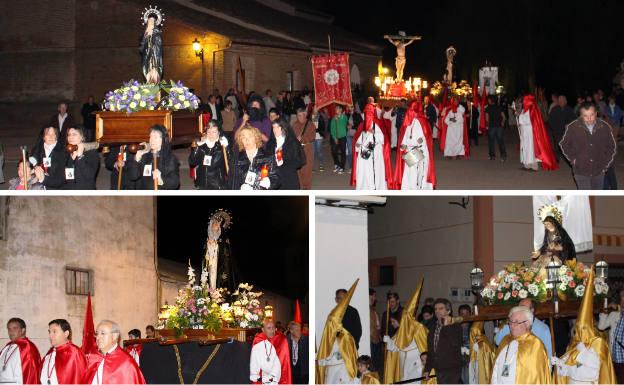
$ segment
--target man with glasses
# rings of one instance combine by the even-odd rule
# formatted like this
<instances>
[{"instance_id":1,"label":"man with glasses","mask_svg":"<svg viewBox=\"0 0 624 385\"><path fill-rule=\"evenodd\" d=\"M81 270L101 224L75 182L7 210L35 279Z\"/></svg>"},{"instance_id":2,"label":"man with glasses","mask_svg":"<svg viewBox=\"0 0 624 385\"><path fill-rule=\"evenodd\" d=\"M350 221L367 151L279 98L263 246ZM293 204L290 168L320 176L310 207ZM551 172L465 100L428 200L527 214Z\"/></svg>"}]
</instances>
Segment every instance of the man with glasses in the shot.
<instances>
[{"instance_id":1,"label":"man with glasses","mask_svg":"<svg viewBox=\"0 0 624 385\"><path fill-rule=\"evenodd\" d=\"M546 350L541 340L531 333L534 317L530 309L524 306L518 306L511 309L509 316L510 333L502 341L498 349L492 376L492 384L548 384L552 383Z\"/></svg>"},{"instance_id":2,"label":"man with glasses","mask_svg":"<svg viewBox=\"0 0 624 385\"><path fill-rule=\"evenodd\" d=\"M96 342L99 352L88 356L88 364L83 383L96 385L107 384L144 384L146 383L142 373L134 359L117 345L121 334L121 332L118 324L112 321L104 320L99 323L96 329Z\"/></svg>"},{"instance_id":3,"label":"man with glasses","mask_svg":"<svg viewBox=\"0 0 624 385\"><path fill-rule=\"evenodd\" d=\"M552 353L552 344L551 335L549 327L545 323L538 319L534 317L535 310L535 306L534 302L530 299L524 299L519 302L519 306L527 307L529 309L533 316L531 332L537 337L541 340L545 347L549 358L553 356ZM495 337L495 341L497 346L499 346L504 337L510 333L510 329L508 325L505 325Z\"/></svg>"}]
</instances>

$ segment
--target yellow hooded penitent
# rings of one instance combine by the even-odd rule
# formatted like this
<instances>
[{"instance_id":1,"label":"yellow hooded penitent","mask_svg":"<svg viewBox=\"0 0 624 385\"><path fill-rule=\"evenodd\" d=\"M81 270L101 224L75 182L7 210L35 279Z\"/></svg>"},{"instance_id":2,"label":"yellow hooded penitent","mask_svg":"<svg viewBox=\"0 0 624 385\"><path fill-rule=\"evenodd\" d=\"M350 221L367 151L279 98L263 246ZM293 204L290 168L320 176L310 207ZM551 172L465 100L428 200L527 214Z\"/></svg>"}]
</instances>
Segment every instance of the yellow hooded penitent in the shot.
<instances>
[{"instance_id":1,"label":"yellow hooded penitent","mask_svg":"<svg viewBox=\"0 0 624 385\"><path fill-rule=\"evenodd\" d=\"M599 384L612 384L617 383L617 379L615 375L608 343L599 333L595 328L594 323L593 311L594 291L594 270L592 265L577 318L574 335L563 358L566 359L566 365L576 365L576 359L579 353L577 347L578 343L582 342L586 347L591 349L598 354L600 361ZM567 383L568 377L557 376L556 383Z\"/></svg>"},{"instance_id":2,"label":"yellow hooded penitent","mask_svg":"<svg viewBox=\"0 0 624 385\"><path fill-rule=\"evenodd\" d=\"M497 351L497 355L502 354L510 343L514 340L518 342L518 351L516 359L516 384L552 384L551 370L548 357L544 345L541 340L529 331L521 336L515 338L510 334L506 335L501 342Z\"/></svg>"},{"instance_id":3,"label":"yellow hooded penitent","mask_svg":"<svg viewBox=\"0 0 624 385\"><path fill-rule=\"evenodd\" d=\"M321 384L325 384L325 367L318 365L318 360L327 359L332 353L334 342L338 341L338 347L345 364L347 372L350 378L355 378L357 375L357 362L358 354L355 342L353 337L347 330L343 328L342 322L344 315L357 286L359 278L353 284L343 299L328 315L317 354L317 383Z\"/></svg>"},{"instance_id":4,"label":"yellow hooded penitent","mask_svg":"<svg viewBox=\"0 0 624 385\"><path fill-rule=\"evenodd\" d=\"M422 278L403 310L398 330L393 338L395 343L400 350L404 350L414 341L419 351L422 353L427 351L427 343L428 331L426 327L416 320L415 315L418 305L420 295L424 281ZM400 352L394 352L386 351L386 363L384 373L384 383L391 383L407 379L401 379L400 356Z\"/></svg>"},{"instance_id":5,"label":"yellow hooded penitent","mask_svg":"<svg viewBox=\"0 0 624 385\"><path fill-rule=\"evenodd\" d=\"M483 331L484 321L476 321L471 325L470 332L470 362L477 362L479 384L489 384L491 381L491 376L495 359L495 349ZM478 347L478 351L473 350L476 343Z\"/></svg>"}]
</instances>

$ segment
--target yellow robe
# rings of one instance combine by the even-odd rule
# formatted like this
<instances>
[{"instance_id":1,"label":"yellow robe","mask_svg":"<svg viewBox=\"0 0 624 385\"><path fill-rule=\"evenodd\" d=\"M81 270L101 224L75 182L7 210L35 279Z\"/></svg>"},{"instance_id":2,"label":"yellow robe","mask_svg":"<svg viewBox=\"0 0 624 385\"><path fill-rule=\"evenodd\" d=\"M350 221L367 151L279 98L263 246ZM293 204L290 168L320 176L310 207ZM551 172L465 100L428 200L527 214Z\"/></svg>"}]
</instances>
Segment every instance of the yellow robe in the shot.
<instances>
[{"instance_id":1,"label":"yellow robe","mask_svg":"<svg viewBox=\"0 0 624 385\"><path fill-rule=\"evenodd\" d=\"M491 382L492 371L496 357L495 348L484 334L482 330L483 322L474 322L470 331L470 363L477 361L478 373L478 384L490 384ZM476 343L478 347L478 351L474 351L474 346Z\"/></svg>"},{"instance_id":2,"label":"yellow robe","mask_svg":"<svg viewBox=\"0 0 624 385\"><path fill-rule=\"evenodd\" d=\"M618 382L615 374L610 352L607 341L600 337L596 337L591 340L589 345L586 344L586 347L590 348L597 353L601 363L600 367L598 384L617 384ZM573 338L568 349L563 358L567 358L566 365L576 365L576 358L578 354L578 350L576 346L579 342ZM557 384L568 384L568 377L559 376L557 375L555 379Z\"/></svg>"},{"instance_id":3,"label":"yellow robe","mask_svg":"<svg viewBox=\"0 0 624 385\"><path fill-rule=\"evenodd\" d=\"M552 382L549 361L545 348L541 340L529 332L519 337L515 338L518 343L518 351L516 365L516 384L551 384ZM497 351L496 358L514 339L510 333L502 339Z\"/></svg>"},{"instance_id":4,"label":"yellow robe","mask_svg":"<svg viewBox=\"0 0 624 385\"><path fill-rule=\"evenodd\" d=\"M380 384L379 375L375 372L370 372L363 374L361 378L361 384L372 384L377 385L375 384Z\"/></svg>"}]
</instances>

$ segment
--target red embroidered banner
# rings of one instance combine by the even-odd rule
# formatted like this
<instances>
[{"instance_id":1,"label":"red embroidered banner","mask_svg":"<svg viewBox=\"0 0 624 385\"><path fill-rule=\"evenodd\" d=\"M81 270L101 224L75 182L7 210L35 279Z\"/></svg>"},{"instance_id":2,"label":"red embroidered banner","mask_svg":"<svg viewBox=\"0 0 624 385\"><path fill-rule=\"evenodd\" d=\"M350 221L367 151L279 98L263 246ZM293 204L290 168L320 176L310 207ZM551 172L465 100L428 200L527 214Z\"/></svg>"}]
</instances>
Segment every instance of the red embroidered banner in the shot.
<instances>
[{"instance_id":1,"label":"red embroidered banner","mask_svg":"<svg viewBox=\"0 0 624 385\"><path fill-rule=\"evenodd\" d=\"M311 60L312 62L315 93L315 104L318 109L322 108L333 103L348 105L353 105L351 90L350 77L349 54L336 54L332 55L313 56Z\"/></svg>"}]
</instances>

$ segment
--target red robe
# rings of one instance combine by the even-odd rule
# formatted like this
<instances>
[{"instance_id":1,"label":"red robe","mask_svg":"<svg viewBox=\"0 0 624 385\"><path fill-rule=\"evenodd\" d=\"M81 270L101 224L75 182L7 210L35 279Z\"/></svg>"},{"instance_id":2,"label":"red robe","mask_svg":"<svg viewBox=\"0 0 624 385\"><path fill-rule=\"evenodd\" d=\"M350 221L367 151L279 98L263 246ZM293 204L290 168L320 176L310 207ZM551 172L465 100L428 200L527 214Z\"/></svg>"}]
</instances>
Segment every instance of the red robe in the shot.
<instances>
[{"instance_id":1,"label":"red robe","mask_svg":"<svg viewBox=\"0 0 624 385\"><path fill-rule=\"evenodd\" d=\"M292 379L290 353L287 338L280 332L276 332L275 336L269 340L274 347L281 365L281 375L279 384L292 384ZM262 332L255 335L252 346L267 339L269 338ZM254 384L259 384L262 382L251 382Z\"/></svg>"},{"instance_id":2,"label":"red robe","mask_svg":"<svg viewBox=\"0 0 624 385\"><path fill-rule=\"evenodd\" d=\"M553 149L542 118L541 114L531 95L531 97L524 97L524 107L529 109L534 141L534 147L535 157L541 161L543 170L556 170L559 168L554 154Z\"/></svg>"},{"instance_id":3,"label":"red robe","mask_svg":"<svg viewBox=\"0 0 624 385\"><path fill-rule=\"evenodd\" d=\"M83 379L87 364L86 359L80 348L70 342L69 342L56 348L56 353L54 365L58 382L60 384L81 384ZM47 356L52 354L54 348L51 348L44 357L41 364L41 370L44 370L43 365L47 358Z\"/></svg>"},{"instance_id":4,"label":"red robe","mask_svg":"<svg viewBox=\"0 0 624 385\"><path fill-rule=\"evenodd\" d=\"M104 366L101 380L101 384L146 384L145 379L139 367L131 356L119 347L114 350L105 357L100 353L89 355L87 369L83 378L82 383L87 384L91 384L97 373L98 367L101 361L104 360Z\"/></svg>"},{"instance_id":5,"label":"red robe","mask_svg":"<svg viewBox=\"0 0 624 385\"><path fill-rule=\"evenodd\" d=\"M23 384L40 384L40 379L41 357L37 347L26 337L24 337L8 343L7 345L15 344L18 346L21 360Z\"/></svg>"},{"instance_id":6,"label":"red robe","mask_svg":"<svg viewBox=\"0 0 624 385\"><path fill-rule=\"evenodd\" d=\"M398 138L397 146L399 150L396 158L396 162L394 174L395 178L394 189L401 190L402 181L405 162L402 158L403 152L400 147L407 129L412 123L414 119L418 119L427 141L428 151L428 159L427 182L431 183L435 189L437 182L435 171L433 151L433 139L431 127L427 119L421 114L409 109L406 113Z\"/></svg>"},{"instance_id":7,"label":"red robe","mask_svg":"<svg viewBox=\"0 0 624 385\"><path fill-rule=\"evenodd\" d=\"M445 121L448 114L453 108L449 106L444 113L440 125L441 129L440 130L440 141L439 145L441 153L444 153L445 144L447 127ZM464 113L464 120L463 124L464 128L463 140L464 144L465 156L466 160L470 155L470 145L469 141L467 120L468 118L466 113Z\"/></svg>"},{"instance_id":8,"label":"red robe","mask_svg":"<svg viewBox=\"0 0 624 385\"><path fill-rule=\"evenodd\" d=\"M373 120L375 124L380 128L384 136L383 156L385 165L385 177L388 189L392 189L393 183L391 156L391 133L390 135L391 128L384 122L385 120L380 119L375 116ZM356 152L356 143L364 129L364 122L361 122L353 138L352 145L352 165L351 186L356 186L356 172L358 156L358 152Z\"/></svg>"},{"instance_id":9,"label":"red robe","mask_svg":"<svg viewBox=\"0 0 624 385\"><path fill-rule=\"evenodd\" d=\"M124 348L125 351L132 356L131 352L134 350L136 351L138 357L140 358L140 357L142 350L143 345L141 344L131 344L133 345L129 345Z\"/></svg>"}]
</instances>

